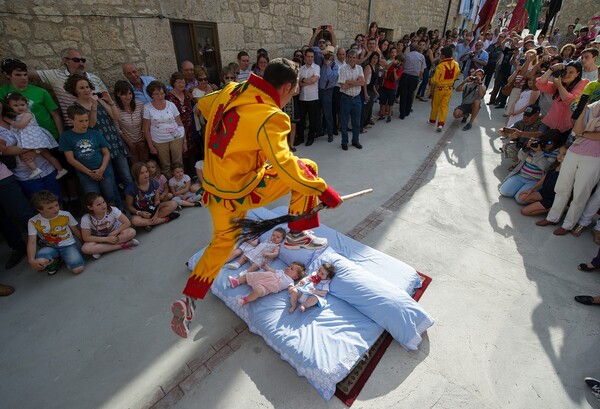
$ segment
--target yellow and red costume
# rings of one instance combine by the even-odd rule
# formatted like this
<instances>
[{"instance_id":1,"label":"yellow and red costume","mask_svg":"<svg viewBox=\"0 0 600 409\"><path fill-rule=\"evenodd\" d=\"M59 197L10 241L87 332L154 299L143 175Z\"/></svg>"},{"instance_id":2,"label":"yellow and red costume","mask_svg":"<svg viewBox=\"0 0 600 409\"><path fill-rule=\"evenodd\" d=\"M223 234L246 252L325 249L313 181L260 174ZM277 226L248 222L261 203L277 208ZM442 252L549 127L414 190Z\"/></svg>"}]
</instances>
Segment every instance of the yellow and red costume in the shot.
<instances>
[{"instance_id":1,"label":"yellow and red costume","mask_svg":"<svg viewBox=\"0 0 600 409\"><path fill-rule=\"evenodd\" d=\"M440 62L437 66L433 76L429 82L434 89L431 112L429 122L433 124L437 121L438 126L444 127L447 115L449 103L453 90L453 85L456 79L458 79L460 72L459 64L452 58L447 58L440 61Z\"/></svg>"},{"instance_id":2,"label":"yellow and red costume","mask_svg":"<svg viewBox=\"0 0 600 409\"><path fill-rule=\"evenodd\" d=\"M207 119L203 176L203 204L211 211L214 227L213 238L195 267L183 292L193 298L203 298L234 248L241 231L233 228L232 219L245 218L248 210L264 206L291 192L289 214L303 214L318 204L318 197L326 204L336 207L340 200L336 192L327 186L326 182L317 176L317 167L314 162L294 156L289 150L287 136L291 128L289 117L281 111L279 95L273 86L253 73L245 83L229 83L221 90L207 95L199 100L198 107L202 114ZM319 223L318 213L310 217L289 223L290 230L299 231L317 227Z\"/></svg>"}]
</instances>

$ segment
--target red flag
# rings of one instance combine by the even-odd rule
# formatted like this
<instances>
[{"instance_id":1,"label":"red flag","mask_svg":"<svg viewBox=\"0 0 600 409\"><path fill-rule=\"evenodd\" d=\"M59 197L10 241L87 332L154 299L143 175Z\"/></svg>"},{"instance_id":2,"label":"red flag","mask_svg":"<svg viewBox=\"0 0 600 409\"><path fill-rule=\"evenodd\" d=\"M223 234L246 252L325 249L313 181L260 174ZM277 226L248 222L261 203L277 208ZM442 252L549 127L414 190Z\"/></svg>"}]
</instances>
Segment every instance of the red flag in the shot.
<instances>
[{"instance_id":1,"label":"red flag","mask_svg":"<svg viewBox=\"0 0 600 409\"><path fill-rule=\"evenodd\" d=\"M510 31L514 30L517 31L521 31L524 27L527 20L527 14L525 11L525 6L526 0L518 0L517 4L514 9L512 13L512 17L508 29Z\"/></svg>"},{"instance_id":2,"label":"red flag","mask_svg":"<svg viewBox=\"0 0 600 409\"><path fill-rule=\"evenodd\" d=\"M485 4L484 4L479 13L479 22L476 29L483 27L487 30L487 28L490 24L496 12L499 2L499 0L486 0ZM482 29L482 34L484 33Z\"/></svg>"}]
</instances>

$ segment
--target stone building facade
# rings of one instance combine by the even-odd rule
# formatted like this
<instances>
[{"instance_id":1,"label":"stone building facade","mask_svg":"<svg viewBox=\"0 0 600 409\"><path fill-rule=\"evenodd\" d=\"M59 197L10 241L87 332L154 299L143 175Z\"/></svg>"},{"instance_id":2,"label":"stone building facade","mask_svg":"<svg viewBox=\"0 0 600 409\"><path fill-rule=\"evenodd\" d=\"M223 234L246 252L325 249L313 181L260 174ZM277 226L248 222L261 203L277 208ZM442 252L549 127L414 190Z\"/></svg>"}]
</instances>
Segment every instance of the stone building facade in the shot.
<instances>
[{"instance_id":1,"label":"stone building facade","mask_svg":"<svg viewBox=\"0 0 600 409\"><path fill-rule=\"evenodd\" d=\"M580 18L580 24L587 24L591 17L600 15L600 1L596 0L564 0L559 14L556 20L555 27L560 28L560 32L564 34L568 25L574 23L576 18Z\"/></svg>"},{"instance_id":2,"label":"stone building facade","mask_svg":"<svg viewBox=\"0 0 600 409\"><path fill-rule=\"evenodd\" d=\"M393 29L395 39L421 26L443 28L449 0L433 0L421 3L418 8L409 0L223 0L216 2L197 0L66 0L58 2L49 0L5 0L0 18L0 57L12 56L22 59L34 68L54 68L60 65L59 52L66 47L77 47L89 60L86 65L87 70L100 74L108 85L122 77L120 64L126 60L135 63L146 73L166 81L178 67L177 47L185 47L174 33L174 25L185 31L187 24L203 33L210 32L215 43L216 57L225 64L234 60L238 51L245 48L253 58L255 50L261 47L267 49L271 56L291 56L294 50L307 43L311 36L313 26L332 24L339 43L348 47L357 33L365 32L370 20L378 21L381 27Z\"/></svg>"}]
</instances>

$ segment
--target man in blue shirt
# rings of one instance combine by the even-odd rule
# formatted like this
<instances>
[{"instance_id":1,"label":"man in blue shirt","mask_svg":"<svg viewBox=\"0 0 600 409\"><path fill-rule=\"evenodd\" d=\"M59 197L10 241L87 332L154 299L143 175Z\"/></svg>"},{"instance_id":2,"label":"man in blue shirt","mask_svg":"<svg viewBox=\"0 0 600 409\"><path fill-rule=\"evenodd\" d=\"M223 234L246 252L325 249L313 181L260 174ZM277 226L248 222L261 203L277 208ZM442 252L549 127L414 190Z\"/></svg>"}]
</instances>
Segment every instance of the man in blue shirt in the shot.
<instances>
[{"instance_id":1,"label":"man in blue shirt","mask_svg":"<svg viewBox=\"0 0 600 409\"><path fill-rule=\"evenodd\" d=\"M483 42L479 39L475 44L474 50L466 54L461 57L461 61L466 61L466 65L463 71L463 75L465 79L469 77L471 70L475 70L482 69L487 65L489 56L487 52L483 48Z\"/></svg>"},{"instance_id":2,"label":"man in blue shirt","mask_svg":"<svg viewBox=\"0 0 600 409\"><path fill-rule=\"evenodd\" d=\"M144 104L152 101L151 97L147 94L146 89L149 83L155 80L155 78L151 76L141 76L139 71L134 64L126 64L128 63L122 65L123 74L127 79L132 86L134 90L134 96L136 100Z\"/></svg>"},{"instance_id":3,"label":"man in blue shirt","mask_svg":"<svg viewBox=\"0 0 600 409\"><path fill-rule=\"evenodd\" d=\"M333 92L338 80L339 70L339 65L335 62L334 53L335 50L333 46L328 46L326 49L327 53L324 57L324 61L321 67L320 77L318 82L319 90L319 99L321 104L322 110L326 125L328 137L328 142L333 142L333 136L334 127L333 116Z\"/></svg>"}]
</instances>

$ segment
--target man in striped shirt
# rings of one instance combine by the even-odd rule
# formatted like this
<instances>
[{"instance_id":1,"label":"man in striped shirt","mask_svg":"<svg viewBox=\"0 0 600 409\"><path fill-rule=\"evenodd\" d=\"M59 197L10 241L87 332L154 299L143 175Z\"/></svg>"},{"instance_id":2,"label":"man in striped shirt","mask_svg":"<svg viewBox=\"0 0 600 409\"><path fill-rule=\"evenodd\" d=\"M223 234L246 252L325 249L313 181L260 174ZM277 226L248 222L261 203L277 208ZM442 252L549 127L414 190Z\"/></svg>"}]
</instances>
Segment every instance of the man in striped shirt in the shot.
<instances>
[{"instance_id":1,"label":"man in striped shirt","mask_svg":"<svg viewBox=\"0 0 600 409\"><path fill-rule=\"evenodd\" d=\"M66 48L61 51L61 57L64 65L64 69L60 68L45 70L28 70L30 78L38 80L51 86L56 96L63 115L63 120L66 126L72 126L72 123L67 114L67 108L74 102L76 98L64 89L64 83L69 76L76 73L86 75L95 87L94 92L101 92L108 91L107 87L99 77L91 73L85 71L86 58L82 57L81 53L77 50L73 48Z\"/></svg>"},{"instance_id":2,"label":"man in striped shirt","mask_svg":"<svg viewBox=\"0 0 600 409\"><path fill-rule=\"evenodd\" d=\"M357 54L356 50L349 50L347 54L347 64L342 65L339 69L338 83L340 86L341 99L340 104L340 122L342 137L341 145L343 150L348 150L348 120L351 119L353 136L352 139L352 145L358 149L362 149L362 145L359 143L360 123L362 104L360 100L361 87L365 85L364 73L361 66L357 64Z\"/></svg>"}]
</instances>

